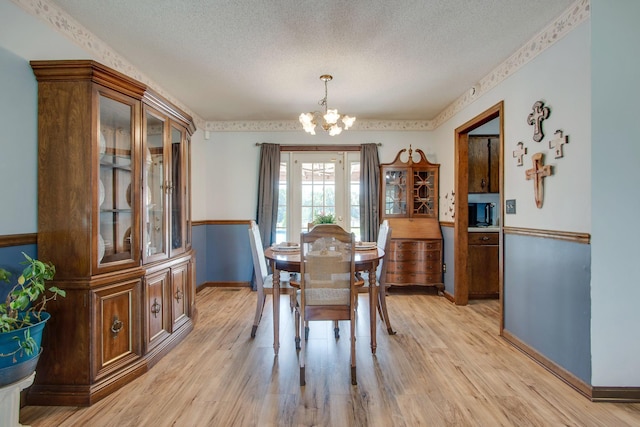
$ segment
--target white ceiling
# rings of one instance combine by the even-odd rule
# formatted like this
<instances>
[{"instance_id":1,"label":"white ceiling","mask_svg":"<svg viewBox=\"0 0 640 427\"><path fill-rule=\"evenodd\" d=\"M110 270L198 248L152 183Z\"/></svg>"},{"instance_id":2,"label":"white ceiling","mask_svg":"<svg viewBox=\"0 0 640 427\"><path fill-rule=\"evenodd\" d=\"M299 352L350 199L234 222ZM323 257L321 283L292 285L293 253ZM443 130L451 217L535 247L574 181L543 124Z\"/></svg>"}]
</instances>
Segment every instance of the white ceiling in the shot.
<instances>
[{"instance_id":1,"label":"white ceiling","mask_svg":"<svg viewBox=\"0 0 640 427\"><path fill-rule=\"evenodd\" d=\"M573 0L332 0L52 0L62 9L169 94L206 121L296 120L299 113L319 109L317 103L324 95L324 86L319 76L327 73L335 76L328 89L329 106L361 119L380 120L431 120L567 9Z\"/></svg>"}]
</instances>

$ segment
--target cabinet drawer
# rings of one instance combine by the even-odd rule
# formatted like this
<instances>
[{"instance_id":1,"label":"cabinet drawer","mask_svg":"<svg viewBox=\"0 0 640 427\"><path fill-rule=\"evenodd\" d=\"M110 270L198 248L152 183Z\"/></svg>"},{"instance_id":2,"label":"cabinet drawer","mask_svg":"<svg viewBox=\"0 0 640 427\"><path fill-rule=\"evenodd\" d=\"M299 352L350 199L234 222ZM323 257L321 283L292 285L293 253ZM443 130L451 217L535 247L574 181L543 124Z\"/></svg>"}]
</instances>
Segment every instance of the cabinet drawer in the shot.
<instances>
[{"instance_id":1,"label":"cabinet drawer","mask_svg":"<svg viewBox=\"0 0 640 427\"><path fill-rule=\"evenodd\" d=\"M440 273L442 269L439 260L433 262L408 262L388 261L387 272L390 273L421 273L419 274L428 273Z\"/></svg>"},{"instance_id":2,"label":"cabinet drawer","mask_svg":"<svg viewBox=\"0 0 640 427\"><path fill-rule=\"evenodd\" d=\"M438 283L442 283L442 277L440 273L433 273L429 274L425 273L408 272L400 273L392 273L388 272L386 278L386 285L414 285L424 285Z\"/></svg>"},{"instance_id":3,"label":"cabinet drawer","mask_svg":"<svg viewBox=\"0 0 640 427\"><path fill-rule=\"evenodd\" d=\"M438 261L440 258L441 251L422 251L418 252L414 251L391 251L389 258L398 261L410 261L423 262Z\"/></svg>"},{"instance_id":4,"label":"cabinet drawer","mask_svg":"<svg viewBox=\"0 0 640 427\"><path fill-rule=\"evenodd\" d=\"M478 233L474 232L468 234L468 245L499 245L499 238L498 233Z\"/></svg>"},{"instance_id":5,"label":"cabinet drawer","mask_svg":"<svg viewBox=\"0 0 640 427\"><path fill-rule=\"evenodd\" d=\"M402 251L416 251L437 250L441 250L441 241L437 240L392 240L391 245L391 250Z\"/></svg>"}]
</instances>

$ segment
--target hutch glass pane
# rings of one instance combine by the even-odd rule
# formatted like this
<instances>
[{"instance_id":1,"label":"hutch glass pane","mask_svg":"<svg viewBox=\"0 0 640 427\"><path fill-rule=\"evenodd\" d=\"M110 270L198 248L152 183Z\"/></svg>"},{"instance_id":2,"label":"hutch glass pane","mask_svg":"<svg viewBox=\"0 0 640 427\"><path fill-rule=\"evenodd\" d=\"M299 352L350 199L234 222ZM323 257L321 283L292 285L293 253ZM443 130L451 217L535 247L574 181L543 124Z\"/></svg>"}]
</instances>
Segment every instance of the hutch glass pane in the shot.
<instances>
[{"instance_id":1,"label":"hutch glass pane","mask_svg":"<svg viewBox=\"0 0 640 427\"><path fill-rule=\"evenodd\" d=\"M183 184L182 167L182 152L183 146L182 142L183 138L182 132L174 127L171 127L171 171L172 177L170 186L171 204L171 250L181 249L183 245L183 232L182 228L183 208L182 192L180 190Z\"/></svg>"},{"instance_id":2,"label":"hutch glass pane","mask_svg":"<svg viewBox=\"0 0 640 427\"><path fill-rule=\"evenodd\" d=\"M135 236L131 234L132 220L132 138L132 107L101 95L99 99L99 163L100 167L98 187L99 191L98 199L99 209L98 260L100 264L132 259L132 240Z\"/></svg>"},{"instance_id":3,"label":"hutch glass pane","mask_svg":"<svg viewBox=\"0 0 640 427\"><path fill-rule=\"evenodd\" d=\"M384 184L385 191L384 198L385 196L384 215L405 215L407 207L406 205L407 199L406 193L407 179L407 170L387 170L385 174L385 186Z\"/></svg>"},{"instance_id":4,"label":"hutch glass pane","mask_svg":"<svg viewBox=\"0 0 640 427\"><path fill-rule=\"evenodd\" d=\"M413 178L413 196L414 214L427 215L435 215L434 209L435 187L435 173L432 169L427 171L421 170L415 170Z\"/></svg>"},{"instance_id":5,"label":"hutch glass pane","mask_svg":"<svg viewBox=\"0 0 640 427\"><path fill-rule=\"evenodd\" d=\"M164 183L164 120L146 112L146 155L145 159L146 169L146 184L144 188L145 218L144 230L145 236L145 250L147 256L166 253L166 233Z\"/></svg>"}]
</instances>

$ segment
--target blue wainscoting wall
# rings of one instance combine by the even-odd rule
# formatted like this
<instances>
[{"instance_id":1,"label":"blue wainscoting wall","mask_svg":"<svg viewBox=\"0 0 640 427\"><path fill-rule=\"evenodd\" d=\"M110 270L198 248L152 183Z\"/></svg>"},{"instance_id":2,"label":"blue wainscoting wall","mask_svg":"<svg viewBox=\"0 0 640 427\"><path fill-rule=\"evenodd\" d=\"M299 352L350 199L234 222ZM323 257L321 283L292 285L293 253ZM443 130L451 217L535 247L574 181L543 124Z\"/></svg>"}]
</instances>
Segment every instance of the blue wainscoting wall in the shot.
<instances>
[{"instance_id":1,"label":"blue wainscoting wall","mask_svg":"<svg viewBox=\"0 0 640 427\"><path fill-rule=\"evenodd\" d=\"M504 249L505 263L503 296L505 314L504 329L535 350L574 375L588 385L591 381L591 344L590 339L591 303L590 294L591 248L589 244L541 237L513 234L504 234Z\"/></svg>"},{"instance_id":2,"label":"blue wainscoting wall","mask_svg":"<svg viewBox=\"0 0 640 427\"><path fill-rule=\"evenodd\" d=\"M200 286L206 283L215 283L248 284L252 281L253 267L248 231L248 220L247 222L219 223L211 223L193 226L192 230L193 240L193 246L196 251L196 286Z\"/></svg>"},{"instance_id":3,"label":"blue wainscoting wall","mask_svg":"<svg viewBox=\"0 0 640 427\"><path fill-rule=\"evenodd\" d=\"M444 284L446 293L452 296L454 295L455 262L454 247L454 226L441 226L441 229L443 237L443 262L446 266L446 270L444 273Z\"/></svg>"}]
</instances>

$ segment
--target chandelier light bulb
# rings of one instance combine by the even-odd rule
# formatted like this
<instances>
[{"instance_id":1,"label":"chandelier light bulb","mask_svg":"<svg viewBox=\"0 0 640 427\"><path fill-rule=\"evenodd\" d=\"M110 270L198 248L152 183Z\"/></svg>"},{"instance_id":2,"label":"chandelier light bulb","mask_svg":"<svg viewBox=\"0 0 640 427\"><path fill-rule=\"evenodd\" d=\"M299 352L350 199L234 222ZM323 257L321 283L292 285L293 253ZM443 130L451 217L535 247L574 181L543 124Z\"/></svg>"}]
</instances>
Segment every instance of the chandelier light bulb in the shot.
<instances>
[{"instance_id":1,"label":"chandelier light bulb","mask_svg":"<svg viewBox=\"0 0 640 427\"><path fill-rule=\"evenodd\" d=\"M340 118L340 116L338 113L337 109L328 109L325 115L324 116L325 121L330 124L335 125Z\"/></svg>"},{"instance_id":2,"label":"chandelier light bulb","mask_svg":"<svg viewBox=\"0 0 640 427\"><path fill-rule=\"evenodd\" d=\"M344 129L346 130L350 128L353 124L354 123L356 118L345 115L345 116L342 117L342 121L344 125Z\"/></svg>"},{"instance_id":3,"label":"chandelier light bulb","mask_svg":"<svg viewBox=\"0 0 640 427\"><path fill-rule=\"evenodd\" d=\"M339 135L342 131L343 129L336 124L333 124L329 129L329 135L332 136Z\"/></svg>"},{"instance_id":4,"label":"chandelier light bulb","mask_svg":"<svg viewBox=\"0 0 640 427\"><path fill-rule=\"evenodd\" d=\"M356 119L355 117L339 114L337 109L328 109L327 92L327 82L333 79L332 75L325 74L320 76L320 79L325 83L325 96L317 103L324 108L324 115L318 111L300 114L299 120L302 125L304 130L312 135L315 135L315 129L317 122L321 122L321 127L332 136L339 135L343 130L347 130L352 126ZM342 121L343 126L338 125L338 121Z\"/></svg>"}]
</instances>

